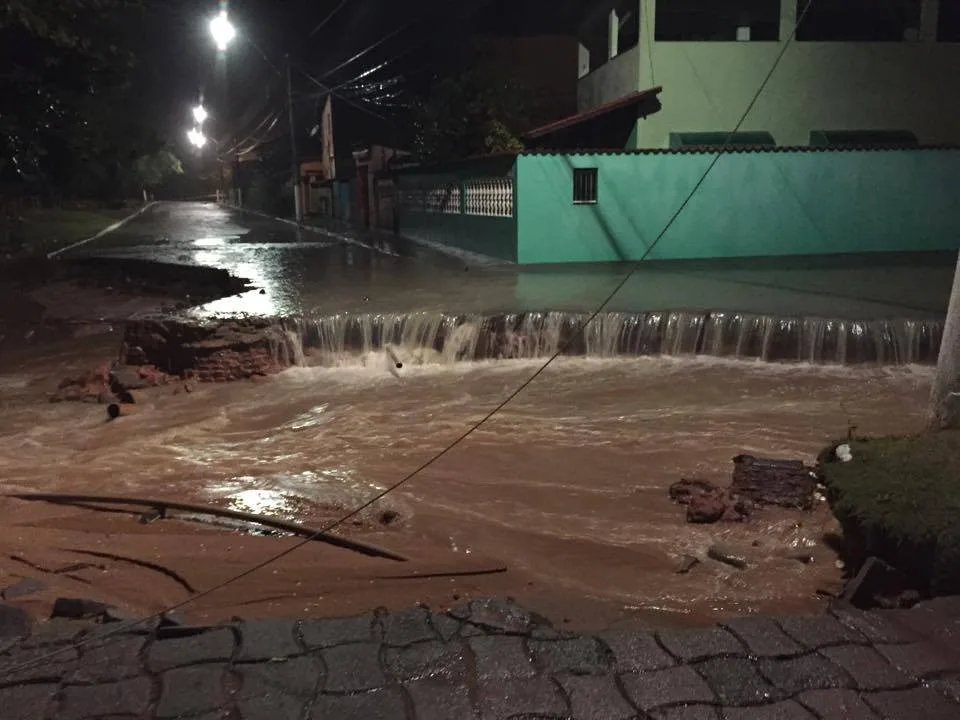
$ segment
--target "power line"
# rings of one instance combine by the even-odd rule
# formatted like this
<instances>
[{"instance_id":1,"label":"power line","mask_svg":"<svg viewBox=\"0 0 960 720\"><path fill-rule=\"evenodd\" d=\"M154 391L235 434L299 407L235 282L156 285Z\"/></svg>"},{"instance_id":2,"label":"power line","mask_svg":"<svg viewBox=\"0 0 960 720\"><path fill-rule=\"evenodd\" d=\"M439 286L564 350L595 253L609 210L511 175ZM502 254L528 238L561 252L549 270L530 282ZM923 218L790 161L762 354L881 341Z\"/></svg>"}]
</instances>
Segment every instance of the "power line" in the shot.
<instances>
[{"instance_id":1,"label":"power line","mask_svg":"<svg viewBox=\"0 0 960 720\"><path fill-rule=\"evenodd\" d=\"M291 546L233 576L170 606L164 611L151 615L147 619L180 609L195 601L208 596L254 574L314 541L321 535L329 533L397 490L451 452L499 413L546 371L569 347L575 336L571 336L532 374L504 399L450 443L402 478L346 514L325 526L314 535L302 539ZM619 293L657 246L687 207L702 186L753 109L795 38L796 30L814 4L814 0L808 0L791 33L746 109L697 182L654 240L597 308L580 326L579 333L592 323ZM45 663L64 652L117 635L140 624L143 620L119 623L110 631L84 639L11 667L0 669L9 675Z\"/></svg>"},{"instance_id":2,"label":"power line","mask_svg":"<svg viewBox=\"0 0 960 720\"><path fill-rule=\"evenodd\" d=\"M326 16L320 23L311 30L304 42L312 37L324 27L337 15L339 11L345 7L349 0L341 0L341 2L335 7L333 11Z\"/></svg>"}]
</instances>

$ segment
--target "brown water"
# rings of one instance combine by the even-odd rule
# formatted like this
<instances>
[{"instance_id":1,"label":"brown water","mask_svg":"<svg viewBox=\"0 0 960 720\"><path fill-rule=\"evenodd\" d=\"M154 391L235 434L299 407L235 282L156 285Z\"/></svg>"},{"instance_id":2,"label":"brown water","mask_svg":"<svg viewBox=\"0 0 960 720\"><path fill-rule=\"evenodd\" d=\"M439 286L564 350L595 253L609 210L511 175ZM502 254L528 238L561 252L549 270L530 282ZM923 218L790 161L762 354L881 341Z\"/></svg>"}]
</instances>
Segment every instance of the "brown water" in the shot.
<instances>
[{"instance_id":1,"label":"brown water","mask_svg":"<svg viewBox=\"0 0 960 720\"><path fill-rule=\"evenodd\" d=\"M545 585L640 611L653 609L699 618L752 609L792 609L816 604L815 589L838 578L834 556L821 539L836 528L826 508L807 514L767 511L746 526L689 526L665 489L683 476L726 482L737 453L808 459L854 424L864 434L906 432L919 428L931 377L930 369L915 367L850 369L703 359L648 358L611 360L563 358L485 427L385 502L407 518L404 532L447 547L452 557L473 553L499 558ZM202 387L191 394L152 393L139 414L107 425L98 406L37 404L33 375L0 375L0 490L62 491L163 497L210 502L309 521L321 505L353 506L408 473L474 423L538 367L531 361L419 364L408 354L401 372L385 354L372 353L336 368L297 368L259 384ZM707 547L717 541L745 548L752 566L742 572L704 558ZM811 546L817 560L809 566L775 556L781 549ZM687 575L675 575L676 562L686 553L704 560Z\"/></svg>"}]
</instances>

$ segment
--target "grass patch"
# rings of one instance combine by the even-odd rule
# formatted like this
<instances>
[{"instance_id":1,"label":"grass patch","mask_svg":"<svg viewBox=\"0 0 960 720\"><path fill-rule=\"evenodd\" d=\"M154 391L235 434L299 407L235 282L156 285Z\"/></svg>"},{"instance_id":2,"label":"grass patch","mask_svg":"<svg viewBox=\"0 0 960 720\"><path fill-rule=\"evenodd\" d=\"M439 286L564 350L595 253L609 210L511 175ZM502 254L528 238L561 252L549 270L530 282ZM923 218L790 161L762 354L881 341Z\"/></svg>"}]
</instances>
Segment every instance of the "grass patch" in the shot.
<instances>
[{"instance_id":1,"label":"grass patch","mask_svg":"<svg viewBox=\"0 0 960 720\"><path fill-rule=\"evenodd\" d=\"M847 463L833 462L823 465L827 495L834 513L842 525L851 561L858 563L871 555L879 557L906 573L923 590L934 595L960 593L960 431L945 431L914 436L860 440L850 443L853 460Z\"/></svg>"},{"instance_id":2,"label":"grass patch","mask_svg":"<svg viewBox=\"0 0 960 720\"><path fill-rule=\"evenodd\" d=\"M27 211L22 218L10 227L10 235L8 243L13 253L30 255L50 252L74 242L91 237L110 225L130 215L134 210L127 208L122 209L84 210L71 210L39 209Z\"/></svg>"}]
</instances>

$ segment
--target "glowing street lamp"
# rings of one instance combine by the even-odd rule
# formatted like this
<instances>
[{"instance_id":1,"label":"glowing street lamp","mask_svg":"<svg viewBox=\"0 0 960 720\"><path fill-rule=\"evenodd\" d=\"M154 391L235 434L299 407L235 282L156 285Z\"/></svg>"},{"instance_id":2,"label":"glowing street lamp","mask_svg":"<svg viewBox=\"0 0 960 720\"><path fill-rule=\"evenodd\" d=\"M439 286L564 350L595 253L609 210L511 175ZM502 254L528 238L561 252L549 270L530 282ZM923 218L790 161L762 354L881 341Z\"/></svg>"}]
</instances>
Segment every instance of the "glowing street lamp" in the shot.
<instances>
[{"instance_id":1,"label":"glowing street lamp","mask_svg":"<svg viewBox=\"0 0 960 720\"><path fill-rule=\"evenodd\" d=\"M207 139L199 128L195 128L187 132L187 136L190 143L199 149L203 148L207 141Z\"/></svg>"},{"instance_id":2,"label":"glowing street lamp","mask_svg":"<svg viewBox=\"0 0 960 720\"><path fill-rule=\"evenodd\" d=\"M202 104L201 104L193 108L192 112L195 119L198 125L202 125L209 116L208 112L206 110Z\"/></svg>"},{"instance_id":3,"label":"glowing street lamp","mask_svg":"<svg viewBox=\"0 0 960 720\"><path fill-rule=\"evenodd\" d=\"M224 9L210 21L209 28L212 36L217 47L221 52L226 51L229 45L236 36L236 29L228 18L226 10Z\"/></svg>"}]
</instances>

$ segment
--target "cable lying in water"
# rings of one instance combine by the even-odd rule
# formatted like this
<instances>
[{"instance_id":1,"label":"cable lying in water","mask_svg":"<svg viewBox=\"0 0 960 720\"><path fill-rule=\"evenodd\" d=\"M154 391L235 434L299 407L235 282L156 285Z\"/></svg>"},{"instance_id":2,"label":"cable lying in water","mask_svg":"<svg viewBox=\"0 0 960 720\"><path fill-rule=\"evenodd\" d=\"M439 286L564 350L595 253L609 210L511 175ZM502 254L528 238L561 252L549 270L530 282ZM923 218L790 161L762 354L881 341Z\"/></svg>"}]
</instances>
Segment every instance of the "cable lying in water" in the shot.
<instances>
[{"instance_id":1,"label":"cable lying in water","mask_svg":"<svg viewBox=\"0 0 960 720\"><path fill-rule=\"evenodd\" d=\"M97 503L109 505L125 505L149 507L163 512L171 510L232 519L278 530L305 538L309 541L317 541L372 557L382 558L400 562L407 562L409 558L379 547L328 534L326 531L312 529L299 524L265 516L238 511L201 505L163 500L109 496L36 493L7 495L10 497L26 501L43 501L58 504L82 504Z\"/></svg>"},{"instance_id":2,"label":"cable lying in water","mask_svg":"<svg viewBox=\"0 0 960 720\"><path fill-rule=\"evenodd\" d=\"M597 308L580 326L578 335L601 314L618 294L669 231L700 189L723 155L723 149L731 145L733 138L747 119L796 37L796 31L814 5L814 0L808 0L794 27L743 114L728 135L699 179L660 232L638 260L634 261L625 275ZM429 458L398 481L372 497L353 510L323 528L318 534L328 533L357 516L401 487L446 456L498 414L538 378L565 352L577 335L573 335L565 342L523 382L503 400L441 450ZM193 602L208 596L254 574L312 542L313 537L307 537L286 549L232 577L146 618L147 620L182 608ZM51 658L76 647L119 634L142 623L142 620L119 624L114 629L82 640L15 666L0 669L0 673L7 675L46 663Z\"/></svg>"}]
</instances>

